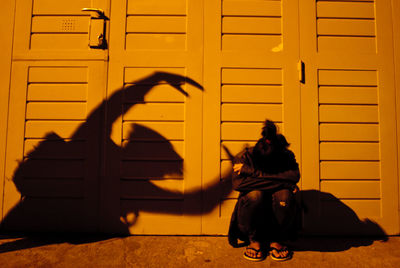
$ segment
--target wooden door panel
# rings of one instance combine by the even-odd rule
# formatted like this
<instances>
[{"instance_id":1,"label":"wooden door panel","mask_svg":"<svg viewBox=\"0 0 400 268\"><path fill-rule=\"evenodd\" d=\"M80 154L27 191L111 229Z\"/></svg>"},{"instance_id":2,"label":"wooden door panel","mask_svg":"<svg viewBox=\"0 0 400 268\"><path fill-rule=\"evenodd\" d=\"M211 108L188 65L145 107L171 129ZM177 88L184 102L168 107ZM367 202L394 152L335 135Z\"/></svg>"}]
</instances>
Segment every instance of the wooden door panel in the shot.
<instances>
[{"instance_id":1,"label":"wooden door panel","mask_svg":"<svg viewBox=\"0 0 400 268\"><path fill-rule=\"evenodd\" d=\"M265 120L270 119L276 122L279 128L293 145L292 149L299 155L299 106L298 75L296 69L298 57L298 39L295 21L297 20L296 5L287 1L247 1L226 0L205 3L205 58L204 127L203 163L204 167L203 177L203 187L219 181L220 186L217 191L209 193L205 190L203 206L210 204L218 204L211 211L203 216L203 234L226 234L234 204L239 193L231 191L230 176L232 169L230 157L226 149L234 156L247 146L253 146L261 135L261 129Z\"/></svg>"},{"instance_id":2,"label":"wooden door panel","mask_svg":"<svg viewBox=\"0 0 400 268\"><path fill-rule=\"evenodd\" d=\"M149 141L147 140L156 141L163 141L163 137L170 141L182 141L184 138L184 122L143 122L137 123L128 121L123 123L122 130L123 140L130 140L130 137L140 141ZM148 130L150 129L154 130L154 133ZM134 134L131 134L133 130Z\"/></svg>"},{"instance_id":3,"label":"wooden door panel","mask_svg":"<svg viewBox=\"0 0 400 268\"><path fill-rule=\"evenodd\" d=\"M265 120L265 115L268 115L268 119L278 122L282 121L282 104L221 104L221 119L226 122L241 122L245 121L250 122L261 122Z\"/></svg>"},{"instance_id":4,"label":"wooden door panel","mask_svg":"<svg viewBox=\"0 0 400 268\"><path fill-rule=\"evenodd\" d=\"M379 144L375 143L369 143L359 142L355 143L349 142L340 143L332 142L324 142L320 144L320 160L379 160Z\"/></svg>"},{"instance_id":5,"label":"wooden door panel","mask_svg":"<svg viewBox=\"0 0 400 268\"><path fill-rule=\"evenodd\" d=\"M374 5L373 1L358 2L354 1L343 2L341 1L333 1L331 2L319 1L316 5L317 15L318 17L331 18L331 17L338 18L365 18L374 19L375 17L374 9Z\"/></svg>"},{"instance_id":6,"label":"wooden door panel","mask_svg":"<svg viewBox=\"0 0 400 268\"><path fill-rule=\"evenodd\" d=\"M86 145L86 141L78 140L70 141L66 147L64 142L59 140L46 140L46 147L45 145L40 152L35 152L35 156L39 159L86 159L86 153L85 149ZM24 157L27 157L30 153L34 152L36 147L39 143L43 143L45 140L41 139L39 140L35 139L31 139L30 140L28 136L25 141L24 148ZM74 129L78 129L76 125ZM61 152L57 153L54 152ZM58 131L54 130L56 132Z\"/></svg>"},{"instance_id":7,"label":"wooden door panel","mask_svg":"<svg viewBox=\"0 0 400 268\"><path fill-rule=\"evenodd\" d=\"M321 191L328 192L332 194L336 197L340 199L369 199L373 200L375 199L379 199L381 194L379 189L380 183L379 181L355 181L357 182L351 181L321 181Z\"/></svg>"},{"instance_id":8,"label":"wooden door panel","mask_svg":"<svg viewBox=\"0 0 400 268\"><path fill-rule=\"evenodd\" d=\"M260 85L281 85L282 81L282 70L278 69L266 69L268 68L263 69L233 68L222 68L221 81L224 84L231 84L238 85L242 84L249 85L255 84L254 85L262 84Z\"/></svg>"},{"instance_id":9,"label":"wooden door panel","mask_svg":"<svg viewBox=\"0 0 400 268\"><path fill-rule=\"evenodd\" d=\"M103 62L21 61L13 64L9 121L14 123L9 126L6 162L6 186L4 195L5 209L3 220L4 227L8 229L43 231L96 231L99 183L99 139L100 115L96 106L100 103L104 89L104 77L105 67ZM74 89L72 93L67 90Z\"/></svg>"},{"instance_id":10,"label":"wooden door panel","mask_svg":"<svg viewBox=\"0 0 400 268\"><path fill-rule=\"evenodd\" d=\"M82 120L86 118L86 104L78 103L27 103L26 118L29 119L44 119L42 120L51 119L65 119L78 120Z\"/></svg>"},{"instance_id":11,"label":"wooden door panel","mask_svg":"<svg viewBox=\"0 0 400 268\"><path fill-rule=\"evenodd\" d=\"M320 123L320 141L362 141L379 142L379 128L378 124L340 124Z\"/></svg>"},{"instance_id":12,"label":"wooden door panel","mask_svg":"<svg viewBox=\"0 0 400 268\"><path fill-rule=\"evenodd\" d=\"M239 0L228 0L223 2L222 9L222 14L227 16L231 15L238 16L242 15L245 16L258 16L277 17L281 16L282 12L281 11L282 7L280 2L270 1L259 1L253 0L244 2Z\"/></svg>"},{"instance_id":13,"label":"wooden door panel","mask_svg":"<svg viewBox=\"0 0 400 268\"><path fill-rule=\"evenodd\" d=\"M108 0L97 0L93 1L85 0L60 1L38 0L16 0L16 13L13 58L18 60L45 59L62 59L73 60L95 59L102 60L106 59L108 51L103 49L94 49L89 47L89 37L91 21L91 16L90 12L83 12L82 8L99 8L105 11L106 17L108 10ZM98 15L91 14L95 17Z\"/></svg>"},{"instance_id":14,"label":"wooden door panel","mask_svg":"<svg viewBox=\"0 0 400 268\"><path fill-rule=\"evenodd\" d=\"M127 30L126 30L128 34L139 33L186 33L186 20L185 16L142 16L136 15L138 16L128 16L126 23Z\"/></svg>"},{"instance_id":15,"label":"wooden door panel","mask_svg":"<svg viewBox=\"0 0 400 268\"><path fill-rule=\"evenodd\" d=\"M127 14L132 15L147 15L151 14L164 15L186 15L187 7L187 2L184 0L172 0L167 2L160 0L139 0L137 1L128 1L127 8Z\"/></svg>"},{"instance_id":16,"label":"wooden door panel","mask_svg":"<svg viewBox=\"0 0 400 268\"><path fill-rule=\"evenodd\" d=\"M251 85L253 86L245 85L223 85L221 88L221 97L223 102L228 103L238 103L242 102L253 103L261 103L264 101L268 101L268 103L281 103L283 98L282 93L282 86L264 85Z\"/></svg>"},{"instance_id":17,"label":"wooden door panel","mask_svg":"<svg viewBox=\"0 0 400 268\"><path fill-rule=\"evenodd\" d=\"M318 40L318 47L319 51L328 53L334 51L354 52L373 53L376 51L376 45L375 41L373 37L359 37L355 39L351 37L335 37L321 36Z\"/></svg>"},{"instance_id":18,"label":"wooden door panel","mask_svg":"<svg viewBox=\"0 0 400 268\"><path fill-rule=\"evenodd\" d=\"M166 2L157 0L147 1L130 0L126 1L112 1L115 12L110 15L115 27L111 28L109 82L107 124L107 149L105 154L106 170L106 180L102 191L105 198L102 205L105 209L103 217L102 229L135 234L200 234L201 160L201 119L202 115L201 98L202 90L189 81L202 84L202 28L201 1L174 0ZM165 73L165 79L159 79L161 73Z\"/></svg>"},{"instance_id":19,"label":"wooden door panel","mask_svg":"<svg viewBox=\"0 0 400 268\"><path fill-rule=\"evenodd\" d=\"M319 35L329 35L352 36L375 36L375 26L374 21L366 19L344 19L340 20L330 19L322 19L322 18L317 21L317 30Z\"/></svg>"},{"instance_id":20,"label":"wooden door panel","mask_svg":"<svg viewBox=\"0 0 400 268\"><path fill-rule=\"evenodd\" d=\"M227 51L231 50L235 51L250 50L257 50L278 51L282 50L281 45L282 40L281 37L273 35L241 35L232 34L228 35L222 35L222 48Z\"/></svg>"},{"instance_id":21,"label":"wooden door panel","mask_svg":"<svg viewBox=\"0 0 400 268\"><path fill-rule=\"evenodd\" d=\"M126 46L127 50L143 50L147 49L156 50L184 50L186 47L186 41L185 37L180 34L170 34L167 36L163 34L137 34L133 35L127 35L126 40Z\"/></svg>"},{"instance_id":22,"label":"wooden door panel","mask_svg":"<svg viewBox=\"0 0 400 268\"><path fill-rule=\"evenodd\" d=\"M184 103L185 96L171 86L167 84L159 84L154 87L154 90L145 94L147 87L146 85L140 86L141 85L136 86L135 91L131 91L127 90L124 93L124 100L128 103L134 102L138 102L142 101L143 95L145 95L144 100L147 102L153 102L158 103L156 102L177 103ZM126 84L126 87L128 87L132 84ZM183 90L185 88L183 84L182 86Z\"/></svg>"},{"instance_id":23,"label":"wooden door panel","mask_svg":"<svg viewBox=\"0 0 400 268\"><path fill-rule=\"evenodd\" d=\"M348 87L344 86L319 86L319 104L334 104L338 103L347 104L377 104L378 100L378 90L376 86L362 87L352 86Z\"/></svg>"},{"instance_id":24,"label":"wooden door panel","mask_svg":"<svg viewBox=\"0 0 400 268\"><path fill-rule=\"evenodd\" d=\"M347 179L356 180L360 179L367 180L378 180L380 177L380 166L379 162L375 161L327 161L321 162L320 169L321 175L321 179L326 180L331 180L329 179L338 180L343 180Z\"/></svg>"},{"instance_id":25,"label":"wooden door panel","mask_svg":"<svg viewBox=\"0 0 400 268\"><path fill-rule=\"evenodd\" d=\"M33 10L33 14L36 15L51 15L68 14L66 15L75 14L80 14L82 7L90 7L91 5L91 1L89 0L82 0L74 1L62 0L57 3L53 1L49 0L36 0L34 1Z\"/></svg>"},{"instance_id":26,"label":"wooden door panel","mask_svg":"<svg viewBox=\"0 0 400 268\"><path fill-rule=\"evenodd\" d=\"M381 212L381 202L378 200L341 200L342 204L347 207L351 208L351 212L355 214L352 215L363 215L369 218L375 218L380 216ZM321 211L321 217L325 218L338 217L343 217L343 207L339 207L333 202L322 200L322 205L325 209ZM346 233L348 235L355 234L355 232L351 230L347 230L348 228L348 223L341 222L343 223L338 222L337 228L341 228L343 230L342 233Z\"/></svg>"},{"instance_id":27,"label":"wooden door panel","mask_svg":"<svg viewBox=\"0 0 400 268\"><path fill-rule=\"evenodd\" d=\"M187 4L185 0L177 0L166 3L163 1L153 0L155 1L128 1L128 6L126 11L126 28L125 49L133 51L136 50L170 50L174 51L185 50L187 47L187 13L186 8Z\"/></svg>"},{"instance_id":28,"label":"wooden door panel","mask_svg":"<svg viewBox=\"0 0 400 268\"><path fill-rule=\"evenodd\" d=\"M394 88L391 59L392 35L384 29L390 25L390 4L371 1L319 1L308 5L304 2L300 5L301 29L301 56L306 65L306 80L302 88L302 114L306 119L302 125L302 144L307 150L303 158L303 189L314 189L320 192L308 201L316 218L305 219L306 231L313 233L346 233L361 234L365 232L386 233L397 233L399 228L397 209L390 200L397 199L394 186L397 182L395 163L395 153L391 145L395 137L388 127L394 124L395 117L388 111L393 111L394 103L389 96L393 96ZM334 214L341 211L332 204L338 201L343 203L356 213L358 221L362 223L363 217L368 217L377 223L366 223L375 228L361 228L357 225L337 228L335 220L318 225L314 224L331 210ZM323 200L326 196L331 201ZM371 210L366 209L371 204ZM346 210L342 207L342 214Z\"/></svg>"},{"instance_id":29,"label":"wooden door panel","mask_svg":"<svg viewBox=\"0 0 400 268\"><path fill-rule=\"evenodd\" d=\"M230 33L237 34L281 34L281 19L278 17L263 18L249 17L222 17L222 33L225 34L232 34Z\"/></svg>"},{"instance_id":30,"label":"wooden door panel","mask_svg":"<svg viewBox=\"0 0 400 268\"><path fill-rule=\"evenodd\" d=\"M47 133L49 133L53 131L57 133L57 136L51 137L47 137L47 139L56 139L60 138L65 139L70 139L74 136L75 139L80 139L87 134L87 126L84 125L84 121L47 121L35 120L26 122L25 129L25 138L39 139L45 137ZM80 133L75 133L75 130L79 128L80 129Z\"/></svg>"},{"instance_id":31,"label":"wooden door panel","mask_svg":"<svg viewBox=\"0 0 400 268\"><path fill-rule=\"evenodd\" d=\"M89 21L90 18L86 17L77 17L71 18L67 16L36 16L32 18L32 33L38 34L41 33L62 33L68 30L69 33L73 33L77 34L82 33L87 33L88 29Z\"/></svg>"},{"instance_id":32,"label":"wooden door panel","mask_svg":"<svg viewBox=\"0 0 400 268\"><path fill-rule=\"evenodd\" d=\"M49 101L72 101L77 102L82 101L82 102L86 99L87 95L87 84L50 84L52 85L44 84L28 84L27 101L40 101L44 102Z\"/></svg>"},{"instance_id":33,"label":"wooden door panel","mask_svg":"<svg viewBox=\"0 0 400 268\"><path fill-rule=\"evenodd\" d=\"M345 123L377 123L379 119L379 114L377 105L368 106L358 105L322 105L321 103L319 110L320 122Z\"/></svg>"}]
</instances>

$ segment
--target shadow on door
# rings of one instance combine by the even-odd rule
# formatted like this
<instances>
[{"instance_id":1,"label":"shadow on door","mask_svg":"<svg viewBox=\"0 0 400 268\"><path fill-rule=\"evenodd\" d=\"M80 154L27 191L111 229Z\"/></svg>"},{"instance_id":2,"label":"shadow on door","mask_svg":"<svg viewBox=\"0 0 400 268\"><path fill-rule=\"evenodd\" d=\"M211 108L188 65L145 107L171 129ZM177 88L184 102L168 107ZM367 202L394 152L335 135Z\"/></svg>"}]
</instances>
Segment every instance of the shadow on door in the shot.
<instances>
[{"instance_id":1,"label":"shadow on door","mask_svg":"<svg viewBox=\"0 0 400 268\"><path fill-rule=\"evenodd\" d=\"M110 137L113 123L125 111L115 103L119 103L125 92L138 90L137 99L143 101L146 94L156 85L161 82L165 82L174 87L184 95L189 96L181 87L182 83L187 83L201 90L203 89L201 85L189 78L169 73L158 72L146 77L127 88L119 90L95 109L88 118L73 134L71 140L66 141L62 139L54 132L47 134L43 139L23 160L14 174L13 181L22 198L5 217L2 223L3 230L54 232L70 232L79 231L79 227L82 222L82 213L74 210L75 206L69 206L70 202L75 204L83 201L85 193L84 182L75 182L71 185L80 185L84 188L71 187L70 181L53 177L45 172L58 172L52 158L43 162L43 156L52 156L58 159L58 165L62 165L70 160L61 160L66 156L73 154L75 150L80 150L75 141L84 136L91 121L104 115L105 106L107 108L108 122L105 126L105 138L107 143L111 144L113 153L122 151L134 157L138 150L138 145L135 141L137 137L151 137L157 139L157 147L146 148L146 143L141 143L140 153L156 158L173 160L173 165L160 165L154 172L160 177L170 174L178 174L183 175L183 160L168 140L159 133L141 124L135 124L130 134L129 143L122 148L113 143ZM335 205L330 217L324 218L315 218L313 224L319 228L322 233L329 233L328 227L336 225L343 230L364 229L363 234L374 233L386 237L383 230L376 224L371 221L361 221L352 210L333 196L327 193L318 193L330 199ZM0 253L50 244L66 242L76 244L88 243L110 238L114 236L106 235L37 234L28 236L20 240L0 245ZM112 220L118 223L123 234L128 234L130 226L134 225L141 212L151 212L163 214L177 214L181 212L172 207L159 207L141 203L136 205L124 208L120 213L119 217ZM227 178L220 181L219 176L215 178L215 184L209 185L206 189L196 188L185 191L185 198L194 198L201 201L201 195L225 197L232 191L228 174ZM357 239L345 238L340 245L335 246L315 243L308 245L304 243L297 244L296 248L300 250L310 250L333 251L344 250L353 246L370 245L376 238ZM133 195L148 192L154 193L171 198L181 197L181 193L159 187L147 180L143 180L139 187L123 189ZM214 204L209 202L200 210L196 209L186 212L191 215L209 214L219 203L218 199ZM308 200L308 196L314 196L318 191L302 191L303 200ZM306 203L305 220L313 215L313 211L307 211ZM59 208L60 200L65 196L70 197ZM133 220L127 220L128 213L135 216ZM125 110L132 108L138 102L128 105ZM97 217L95 227L101 219ZM8 234L0 238L10 238ZM142 172L138 167L137 172ZM95 215L101 214L96 211ZM58 187L53 187L59 183Z\"/></svg>"}]
</instances>

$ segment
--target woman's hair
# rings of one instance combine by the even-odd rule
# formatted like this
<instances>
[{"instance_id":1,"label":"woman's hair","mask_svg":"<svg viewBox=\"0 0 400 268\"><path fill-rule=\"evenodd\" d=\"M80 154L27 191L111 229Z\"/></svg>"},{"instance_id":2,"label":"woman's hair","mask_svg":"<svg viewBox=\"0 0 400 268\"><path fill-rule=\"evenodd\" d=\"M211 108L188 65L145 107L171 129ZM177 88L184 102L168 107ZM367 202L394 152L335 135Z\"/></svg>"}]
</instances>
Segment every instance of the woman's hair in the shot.
<instances>
[{"instance_id":1,"label":"woman's hair","mask_svg":"<svg viewBox=\"0 0 400 268\"><path fill-rule=\"evenodd\" d=\"M277 128L274 122L269 120L266 120L262 129L261 133L262 137L259 141L263 139L264 139L266 143L271 145L277 149L286 149L289 145L289 144L286 139L282 134L278 134L277 132Z\"/></svg>"}]
</instances>

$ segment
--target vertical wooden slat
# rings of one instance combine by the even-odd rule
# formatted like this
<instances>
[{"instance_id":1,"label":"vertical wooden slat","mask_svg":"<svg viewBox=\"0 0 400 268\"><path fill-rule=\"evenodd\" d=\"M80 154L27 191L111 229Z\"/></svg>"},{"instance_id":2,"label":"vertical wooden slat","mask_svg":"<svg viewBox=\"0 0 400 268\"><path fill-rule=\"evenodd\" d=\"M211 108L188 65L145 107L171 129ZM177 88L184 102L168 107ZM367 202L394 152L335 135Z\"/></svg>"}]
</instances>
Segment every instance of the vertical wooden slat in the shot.
<instances>
[{"instance_id":1,"label":"vertical wooden slat","mask_svg":"<svg viewBox=\"0 0 400 268\"><path fill-rule=\"evenodd\" d=\"M0 23L3 25L0 28L0 36L7 37L2 39L2 48L0 51L0 73L0 145L0 220L2 221L4 214L3 212L4 202L5 170L5 165L6 143L9 101L8 103L9 98L11 81L11 68L12 50L13 44L12 35L14 24L15 5L13 1L7 1L2 3L2 7L0 10Z\"/></svg>"}]
</instances>

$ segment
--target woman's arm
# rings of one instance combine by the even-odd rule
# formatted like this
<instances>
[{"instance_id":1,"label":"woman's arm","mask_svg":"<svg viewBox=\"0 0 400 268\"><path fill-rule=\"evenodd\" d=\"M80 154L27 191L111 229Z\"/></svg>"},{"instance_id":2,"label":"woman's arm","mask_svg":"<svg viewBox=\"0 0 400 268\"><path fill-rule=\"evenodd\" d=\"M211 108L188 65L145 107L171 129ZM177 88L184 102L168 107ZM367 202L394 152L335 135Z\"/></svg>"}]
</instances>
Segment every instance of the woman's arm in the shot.
<instances>
[{"instance_id":1,"label":"woman's arm","mask_svg":"<svg viewBox=\"0 0 400 268\"><path fill-rule=\"evenodd\" d=\"M293 188L300 179L300 174L298 165L292 152L288 151L283 160L286 162L283 171L273 174L260 171L255 169L251 159L249 150L247 150L237 156L234 161L234 171L232 177L233 189L238 191L261 190L265 190L280 186Z\"/></svg>"},{"instance_id":2,"label":"woman's arm","mask_svg":"<svg viewBox=\"0 0 400 268\"><path fill-rule=\"evenodd\" d=\"M246 148L236 156L233 160L233 166L232 181L233 189L236 190L237 186L242 184L242 183L250 178L253 174L255 170L250 156L251 152L251 149L247 148Z\"/></svg>"}]
</instances>

